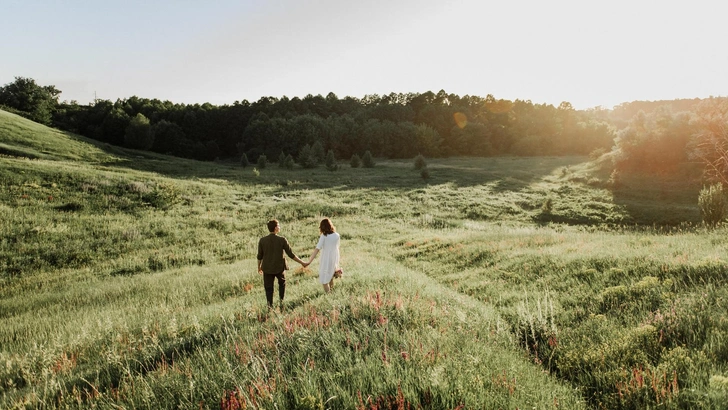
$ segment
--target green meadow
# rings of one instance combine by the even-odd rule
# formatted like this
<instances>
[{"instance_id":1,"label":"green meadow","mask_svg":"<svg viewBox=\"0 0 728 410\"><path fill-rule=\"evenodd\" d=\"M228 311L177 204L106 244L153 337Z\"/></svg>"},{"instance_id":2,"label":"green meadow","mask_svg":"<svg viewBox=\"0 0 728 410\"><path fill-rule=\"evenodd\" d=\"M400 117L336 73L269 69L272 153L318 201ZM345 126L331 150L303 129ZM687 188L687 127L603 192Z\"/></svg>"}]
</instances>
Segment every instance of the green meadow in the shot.
<instances>
[{"instance_id":1,"label":"green meadow","mask_svg":"<svg viewBox=\"0 0 728 410\"><path fill-rule=\"evenodd\" d=\"M0 408L427 409L722 409L728 401L728 230L702 227L697 204L700 171L687 167L677 177L613 177L609 158L569 157L509 157L428 159L429 178L424 179L411 160L378 160L374 168L352 168L343 160L338 170L247 166L223 162L199 162L115 147L45 127L0 110ZM268 310L254 255L268 219L278 218L295 252L305 260L316 244L320 218L331 218L342 238L341 251L345 275L327 295L317 280L318 261L305 270L291 261L284 309Z\"/></svg>"}]
</instances>

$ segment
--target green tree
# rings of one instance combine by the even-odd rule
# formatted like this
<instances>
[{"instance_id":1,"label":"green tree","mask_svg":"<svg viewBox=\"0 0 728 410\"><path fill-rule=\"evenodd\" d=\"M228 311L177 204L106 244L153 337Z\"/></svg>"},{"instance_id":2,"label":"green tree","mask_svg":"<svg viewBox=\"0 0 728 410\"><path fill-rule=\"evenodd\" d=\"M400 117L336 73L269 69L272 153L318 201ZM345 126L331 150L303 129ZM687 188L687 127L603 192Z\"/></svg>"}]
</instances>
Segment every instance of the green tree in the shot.
<instances>
[{"instance_id":1,"label":"green tree","mask_svg":"<svg viewBox=\"0 0 728 410\"><path fill-rule=\"evenodd\" d=\"M307 144L312 146L324 136L328 133L328 127L326 121L316 115L308 114L303 115L298 115L287 121L286 134L281 144L279 144L279 148L288 152L297 152L302 146ZM323 161L325 153L322 145L320 149L316 154L319 155L319 162Z\"/></svg>"},{"instance_id":2,"label":"green tree","mask_svg":"<svg viewBox=\"0 0 728 410\"><path fill-rule=\"evenodd\" d=\"M360 157L356 154L354 154L351 156L350 163L351 168L359 168L361 165L361 161Z\"/></svg>"},{"instance_id":3,"label":"green tree","mask_svg":"<svg viewBox=\"0 0 728 410\"><path fill-rule=\"evenodd\" d=\"M205 155L204 159L209 160L214 160L220 156L220 150L218 145L216 141L212 140L208 140L204 145L205 145Z\"/></svg>"},{"instance_id":4,"label":"green tree","mask_svg":"<svg viewBox=\"0 0 728 410\"><path fill-rule=\"evenodd\" d=\"M32 120L46 125L50 125L52 120L52 116L58 105L58 97L61 92L52 85L48 86L41 86L37 84L34 79L21 77L15 77L15 81L0 88L0 104L18 111L23 115Z\"/></svg>"},{"instance_id":5,"label":"green tree","mask_svg":"<svg viewBox=\"0 0 728 410\"><path fill-rule=\"evenodd\" d=\"M280 168L284 168L285 167L285 163L286 155L281 151L278 157L278 165Z\"/></svg>"},{"instance_id":6,"label":"green tree","mask_svg":"<svg viewBox=\"0 0 728 410\"><path fill-rule=\"evenodd\" d=\"M127 127L124 138L125 145L131 148L144 150L148 150L153 146L154 136L150 124L149 119L139 112L131 121Z\"/></svg>"},{"instance_id":7,"label":"green tree","mask_svg":"<svg viewBox=\"0 0 728 410\"><path fill-rule=\"evenodd\" d=\"M247 153L242 153L240 163L243 168L246 168L250 163L246 154Z\"/></svg>"},{"instance_id":8,"label":"green tree","mask_svg":"<svg viewBox=\"0 0 728 410\"><path fill-rule=\"evenodd\" d=\"M287 169L293 169L293 168L295 164L294 160L291 154L289 154L285 157L284 162L284 167Z\"/></svg>"},{"instance_id":9,"label":"green tree","mask_svg":"<svg viewBox=\"0 0 728 410\"><path fill-rule=\"evenodd\" d=\"M176 124L165 120L162 120L153 126L154 138L152 147L152 151L165 154L171 153L176 155L180 154L179 149L185 137L184 133L180 127Z\"/></svg>"},{"instance_id":10,"label":"green tree","mask_svg":"<svg viewBox=\"0 0 728 410\"><path fill-rule=\"evenodd\" d=\"M325 161L326 157L326 154L324 150L323 146L321 142L317 140L318 141L315 141L311 147L312 154L315 156L317 163L321 163Z\"/></svg>"},{"instance_id":11,"label":"green tree","mask_svg":"<svg viewBox=\"0 0 728 410\"><path fill-rule=\"evenodd\" d=\"M311 147L306 143L300 151L298 157L298 162L302 167L307 168L314 168L318 166L318 161L316 156L313 152Z\"/></svg>"},{"instance_id":12,"label":"green tree","mask_svg":"<svg viewBox=\"0 0 728 410\"><path fill-rule=\"evenodd\" d=\"M264 154L260 154L257 160L257 168L260 169L264 169L266 166L268 161L266 155Z\"/></svg>"},{"instance_id":13,"label":"green tree","mask_svg":"<svg viewBox=\"0 0 728 410\"><path fill-rule=\"evenodd\" d=\"M424 168L426 168L427 164L425 158L420 154L419 154L415 157L414 162L414 167L416 170L420 170Z\"/></svg>"},{"instance_id":14,"label":"green tree","mask_svg":"<svg viewBox=\"0 0 728 410\"><path fill-rule=\"evenodd\" d=\"M96 136L99 140L116 145L125 145L126 131L131 121L131 119L127 113L119 107L114 107L105 115L98 130L100 134Z\"/></svg>"},{"instance_id":15,"label":"green tree","mask_svg":"<svg viewBox=\"0 0 728 410\"><path fill-rule=\"evenodd\" d=\"M392 148L392 141L396 139L398 128L397 124L388 120L381 121L377 119L368 119L363 125L364 129L361 135L364 138L363 145L368 150L379 156L388 156L398 154Z\"/></svg>"},{"instance_id":16,"label":"green tree","mask_svg":"<svg viewBox=\"0 0 728 410\"><path fill-rule=\"evenodd\" d=\"M371 152L367 150L364 154L362 158L362 163L363 167L368 168L373 168L375 165Z\"/></svg>"},{"instance_id":17,"label":"green tree","mask_svg":"<svg viewBox=\"0 0 728 410\"><path fill-rule=\"evenodd\" d=\"M663 172L676 170L679 164L685 162L688 158L688 144L694 132L694 128L690 121L690 116L685 113L672 114L669 109L663 109L647 114L640 112L632 119L627 127L619 131L615 140L615 153L614 160L618 169L627 171L652 172Z\"/></svg>"},{"instance_id":18,"label":"green tree","mask_svg":"<svg viewBox=\"0 0 728 410\"><path fill-rule=\"evenodd\" d=\"M432 157L436 157L440 155L441 151L442 138L436 130L430 126L425 124L420 124L416 126L416 148L425 155Z\"/></svg>"},{"instance_id":19,"label":"green tree","mask_svg":"<svg viewBox=\"0 0 728 410\"><path fill-rule=\"evenodd\" d=\"M344 115L342 116L332 116L327 119L328 138L329 144L335 152L338 157L343 157L350 158L353 154L364 150L361 144L361 139L359 136L359 125L351 115Z\"/></svg>"},{"instance_id":20,"label":"green tree","mask_svg":"<svg viewBox=\"0 0 728 410\"><path fill-rule=\"evenodd\" d=\"M281 118L276 118L272 119L264 113L260 113L253 117L245 129L242 135L242 143L246 150L246 152L252 158L256 158L261 154L270 155L272 159L281 150L283 141L282 131L285 120Z\"/></svg>"},{"instance_id":21,"label":"green tree","mask_svg":"<svg viewBox=\"0 0 728 410\"><path fill-rule=\"evenodd\" d=\"M472 121L461 127L457 125L452 128L451 133L453 144L452 148L461 155L472 156L489 156L493 154L493 149L489 138L488 127L481 123Z\"/></svg>"},{"instance_id":22,"label":"green tree","mask_svg":"<svg viewBox=\"0 0 728 410\"><path fill-rule=\"evenodd\" d=\"M325 160L325 164L326 168L330 171L334 171L338 169L338 167L335 156L334 152L331 150L329 150L326 156Z\"/></svg>"},{"instance_id":23,"label":"green tree","mask_svg":"<svg viewBox=\"0 0 728 410\"><path fill-rule=\"evenodd\" d=\"M393 124L386 142L386 156L390 158L411 158L419 151L418 146L418 128L412 122L401 122Z\"/></svg>"}]
</instances>

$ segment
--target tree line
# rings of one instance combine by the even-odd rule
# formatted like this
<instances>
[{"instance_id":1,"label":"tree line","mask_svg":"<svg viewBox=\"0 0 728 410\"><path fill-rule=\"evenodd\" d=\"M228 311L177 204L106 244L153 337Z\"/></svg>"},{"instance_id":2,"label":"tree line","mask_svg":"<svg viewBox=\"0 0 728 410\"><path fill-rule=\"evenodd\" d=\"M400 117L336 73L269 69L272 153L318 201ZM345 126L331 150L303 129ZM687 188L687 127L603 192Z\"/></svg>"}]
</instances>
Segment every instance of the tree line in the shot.
<instances>
[{"instance_id":1,"label":"tree line","mask_svg":"<svg viewBox=\"0 0 728 410\"><path fill-rule=\"evenodd\" d=\"M59 91L52 86L44 87L27 78L17 77L15 82L0 88L0 104L39 122L112 144L203 160L238 157L245 153L253 162L261 155L276 159L282 154L297 157L305 145L321 144L326 152L332 150L339 159L370 151L374 156L390 158L411 158L419 154L431 157L462 156L587 154L596 149L609 149L615 134L608 122L588 111L577 111L566 101L557 107L547 104L535 104L530 101L497 99L491 95L484 97L450 94L442 90L437 92L378 95L339 98L334 94L287 98L263 97L253 103L243 100L230 105L182 104L134 96L114 101L98 100L86 105L70 102L58 102ZM18 95L32 96L40 89L48 89L54 91L30 99L36 103L19 103Z\"/></svg>"},{"instance_id":2,"label":"tree line","mask_svg":"<svg viewBox=\"0 0 728 410\"><path fill-rule=\"evenodd\" d=\"M622 172L669 171L687 161L703 161L709 178L728 182L728 104L725 98L689 99L666 101L634 101L609 109L576 110L566 101L559 105L537 104L527 100L510 100L439 92L374 94L362 98L313 95L302 97L263 97L254 102L238 101L231 105L181 104L135 96L114 101L100 99L85 105L74 102L57 102L61 91L52 86L41 86L32 79L17 76L15 81L0 87L0 106L39 122L112 144L201 160L241 158L255 162L261 156L270 159L291 157L296 159L307 158L312 147L323 153L333 152L336 158L348 159L368 152L377 157L394 158L514 155L518 156L598 154L612 152L616 167Z\"/></svg>"}]
</instances>

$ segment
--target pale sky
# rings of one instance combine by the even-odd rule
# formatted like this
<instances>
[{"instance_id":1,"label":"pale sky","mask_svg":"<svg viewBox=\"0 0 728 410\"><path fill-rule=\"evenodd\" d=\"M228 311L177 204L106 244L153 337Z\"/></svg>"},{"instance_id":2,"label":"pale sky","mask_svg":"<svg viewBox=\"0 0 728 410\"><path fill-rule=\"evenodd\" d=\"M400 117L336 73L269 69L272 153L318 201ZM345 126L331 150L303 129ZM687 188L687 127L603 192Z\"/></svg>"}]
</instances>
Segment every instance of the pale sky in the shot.
<instances>
[{"instance_id":1,"label":"pale sky","mask_svg":"<svg viewBox=\"0 0 728 410\"><path fill-rule=\"evenodd\" d=\"M208 102L219 105L268 96L292 98L334 92L338 97L445 90L452 94L527 100L556 105L566 100L579 109L602 105L605 109L626 101L728 96L728 28L720 1L574 0L450 0L308 0L206 0L0 0L0 85L9 84L17 76L34 78L40 85L54 85L63 92L59 100L76 100L84 105L96 97L111 100L136 96L189 104Z\"/></svg>"}]
</instances>

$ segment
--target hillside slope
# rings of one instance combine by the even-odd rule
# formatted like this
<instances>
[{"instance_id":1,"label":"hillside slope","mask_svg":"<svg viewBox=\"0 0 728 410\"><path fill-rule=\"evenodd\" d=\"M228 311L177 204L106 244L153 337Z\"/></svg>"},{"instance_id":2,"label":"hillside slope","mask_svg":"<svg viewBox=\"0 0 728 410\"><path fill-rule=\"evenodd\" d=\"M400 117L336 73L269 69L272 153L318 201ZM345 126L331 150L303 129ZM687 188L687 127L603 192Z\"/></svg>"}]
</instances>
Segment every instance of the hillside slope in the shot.
<instances>
[{"instance_id":1,"label":"hillside slope","mask_svg":"<svg viewBox=\"0 0 728 410\"><path fill-rule=\"evenodd\" d=\"M99 143L80 136L50 128L6 111L0 110L0 154L33 159L72 160L95 162L103 162L114 161L115 157L99 147Z\"/></svg>"},{"instance_id":2,"label":"hillside slope","mask_svg":"<svg viewBox=\"0 0 728 410\"><path fill-rule=\"evenodd\" d=\"M0 379L0 407L28 406L237 408L241 403L266 408L337 408L405 406L495 408L583 408L583 398L531 362L518 347L498 313L489 306L440 285L381 252L407 233L406 225L422 221L403 193L422 185L420 177L398 163L381 164L377 169L343 169L335 174L324 169L291 171L272 166L261 171L114 149L111 155L105 147L4 114L2 120L4 155L0 155ZM342 254L347 276L332 295L323 295L314 270L289 271L286 311L266 312L261 280L255 269L256 244L269 217L282 220L285 235L303 258L316 243L321 215L332 216L343 239ZM456 162L442 165L440 177L459 181L444 188L477 193L479 180L501 178L500 170L491 175L468 171ZM393 230L386 226L404 218L409 221ZM421 202L421 212L431 208L430 199ZM547 173L553 164L538 168Z\"/></svg>"},{"instance_id":3,"label":"hillside slope","mask_svg":"<svg viewBox=\"0 0 728 410\"><path fill-rule=\"evenodd\" d=\"M620 193L606 179L607 170L584 157L458 158L428 160L429 178L424 180L410 161L379 161L374 168L288 169L271 164L263 169L199 162L92 144L8 116L13 150L40 153L46 158L0 154L0 407L201 408L424 408L625 408L722 408L728 397L728 322L724 308L728 297L728 246L725 229L708 230L696 225L634 226L636 210L653 209L639 218L663 220L693 209L686 185L657 185L650 179L623 181ZM326 295L317 279L317 266L287 271L286 306L269 312L256 266L257 241L270 218L278 218L294 251L305 260L317 241L320 218L331 216L341 236L342 263L347 275ZM56 138L58 146L37 147L42 138Z\"/></svg>"}]
</instances>

